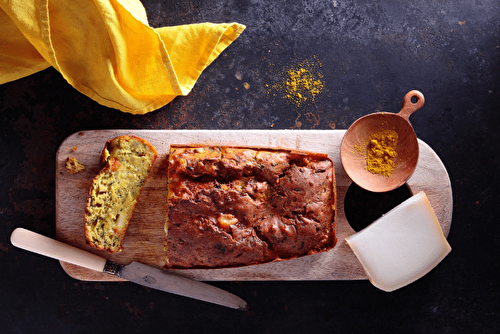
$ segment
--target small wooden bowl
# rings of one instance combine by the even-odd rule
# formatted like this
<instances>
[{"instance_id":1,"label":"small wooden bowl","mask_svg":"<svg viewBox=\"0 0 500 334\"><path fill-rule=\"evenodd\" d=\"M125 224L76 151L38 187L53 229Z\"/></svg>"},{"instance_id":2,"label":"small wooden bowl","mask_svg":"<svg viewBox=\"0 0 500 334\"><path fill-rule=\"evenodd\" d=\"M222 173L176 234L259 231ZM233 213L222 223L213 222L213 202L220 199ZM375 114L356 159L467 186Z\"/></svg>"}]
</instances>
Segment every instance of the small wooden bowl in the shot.
<instances>
[{"instance_id":1,"label":"small wooden bowl","mask_svg":"<svg viewBox=\"0 0 500 334\"><path fill-rule=\"evenodd\" d=\"M341 162L346 173L357 185L366 190L374 192L384 192L393 190L404 184L414 172L418 161L419 151L417 137L409 121L410 115L422 107L425 101L423 94L417 90L412 90L405 95L401 111L397 114L383 112L370 114L360 118L351 125L345 134L341 144ZM396 148L395 168L389 177L369 172L366 168L366 151L368 139L373 133L382 130L393 130L398 133L398 142ZM411 101L415 98L416 102Z\"/></svg>"}]
</instances>

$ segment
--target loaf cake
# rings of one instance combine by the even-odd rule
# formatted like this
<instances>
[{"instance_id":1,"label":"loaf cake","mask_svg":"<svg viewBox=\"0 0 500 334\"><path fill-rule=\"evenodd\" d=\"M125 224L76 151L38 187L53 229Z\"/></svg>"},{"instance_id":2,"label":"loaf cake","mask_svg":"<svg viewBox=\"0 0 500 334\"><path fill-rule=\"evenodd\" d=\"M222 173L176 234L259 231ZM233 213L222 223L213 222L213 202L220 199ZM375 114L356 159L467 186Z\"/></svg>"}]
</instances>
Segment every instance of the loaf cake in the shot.
<instances>
[{"instance_id":1,"label":"loaf cake","mask_svg":"<svg viewBox=\"0 0 500 334\"><path fill-rule=\"evenodd\" d=\"M178 146L172 145L169 152L167 202L168 210L165 227L166 268L221 268L263 263L288 259L329 250L336 245L336 192L334 166L333 161L325 154L278 149L267 149L236 147L198 146Z\"/></svg>"},{"instance_id":2,"label":"loaf cake","mask_svg":"<svg viewBox=\"0 0 500 334\"><path fill-rule=\"evenodd\" d=\"M123 249L122 242L131 218L140 196L145 182L158 155L156 149L147 141L135 136L121 136L106 142L101 157L104 167L93 180L89 193L85 213L85 233L87 244L95 248L112 252L118 252Z\"/></svg>"}]
</instances>

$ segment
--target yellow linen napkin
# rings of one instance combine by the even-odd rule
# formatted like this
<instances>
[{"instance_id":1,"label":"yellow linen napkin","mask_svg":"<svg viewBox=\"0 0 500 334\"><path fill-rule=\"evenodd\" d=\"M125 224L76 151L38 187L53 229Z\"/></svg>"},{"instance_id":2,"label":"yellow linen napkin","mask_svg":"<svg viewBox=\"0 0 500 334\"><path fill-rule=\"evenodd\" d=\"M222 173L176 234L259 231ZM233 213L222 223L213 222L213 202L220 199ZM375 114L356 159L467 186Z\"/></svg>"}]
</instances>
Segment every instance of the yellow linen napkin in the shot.
<instances>
[{"instance_id":1,"label":"yellow linen napkin","mask_svg":"<svg viewBox=\"0 0 500 334\"><path fill-rule=\"evenodd\" d=\"M0 84L15 80L52 66L77 90L103 105L134 114L142 114L158 109L173 100L176 96L188 94L205 68L242 33L246 26L236 23L206 23L157 28L149 27L145 10L140 0L0 0Z\"/></svg>"}]
</instances>

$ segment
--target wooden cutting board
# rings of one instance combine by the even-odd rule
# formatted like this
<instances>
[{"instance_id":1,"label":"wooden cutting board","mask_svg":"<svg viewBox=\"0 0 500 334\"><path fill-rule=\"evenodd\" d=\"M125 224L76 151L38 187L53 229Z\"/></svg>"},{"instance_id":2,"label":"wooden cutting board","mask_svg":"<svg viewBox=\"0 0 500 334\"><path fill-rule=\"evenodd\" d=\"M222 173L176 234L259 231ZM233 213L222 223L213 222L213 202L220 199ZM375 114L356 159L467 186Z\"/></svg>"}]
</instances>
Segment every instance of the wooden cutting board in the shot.
<instances>
[{"instance_id":1,"label":"wooden cutting board","mask_svg":"<svg viewBox=\"0 0 500 334\"><path fill-rule=\"evenodd\" d=\"M164 225L166 213L166 190L169 144L203 144L278 147L327 153L334 160L337 185L338 203L337 232L338 242L335 248L327 252L279 262L225 269L178 269L170 271L198 280L208 281L283 280L358 280L367 278L361 265L343 238L355 232L349 225L344 214L344 196L351 182L342 167L340 159L340 146L345 130L99 130L78 132L70 136L63 142L58 150L56 160L56 225L57 239L99 255L121 264L137 261L161 268L164 262ZM157 149L159 156L145 185L141 199L136 208L125 238L123 253L116 254L95 250L85 244L83 221L87 194L93 178L100 170L100 155L106 141L117 136L132 134L150 141ZM425 191L446 236L450 232L452 213L452 191L448 173L436 153L423 141L419 140L420 155L416 171L407 182L412 192ZM63 269L73 278L89 281L113 281L121 279L62 262ZM75 157L87 167L83 173L69 174L65 169L65 161L68 156Z\"/></svg>"}]
</instances>

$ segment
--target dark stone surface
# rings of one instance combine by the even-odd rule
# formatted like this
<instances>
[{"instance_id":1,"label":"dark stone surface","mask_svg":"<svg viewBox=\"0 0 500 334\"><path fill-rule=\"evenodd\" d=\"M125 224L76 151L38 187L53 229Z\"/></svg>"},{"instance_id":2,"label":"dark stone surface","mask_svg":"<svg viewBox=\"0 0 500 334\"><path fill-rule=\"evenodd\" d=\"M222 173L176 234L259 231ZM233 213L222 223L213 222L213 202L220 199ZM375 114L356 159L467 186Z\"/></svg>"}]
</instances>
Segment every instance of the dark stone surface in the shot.
<instances>
[{"instance_id":1,"label":"dark stone surface","mask_svg":"<svg viewBox=\"0 0 500 334\"><path fill-rule=\"evenodd\" d=\"M344 212L347 221L353 230L357 232L362 230L400 204L412 196L412 191L408 184L405 184L391 191L380 193L371 192L359 187L356 183L351 183L346 192L344 199Z\"/></svg>"},{"instance_id":2,"label":"dark stone surface","mask_svg":"<svg viewBox=\"0 0 500 334\"><path fill-rule=\"evenodd\" d=\"M176 1L144 0L150 23L154 27L202 22L239 22L248 26L245 31L202 75L191 93L148 115L134 116L103 107L76 91L52 68L22 79L0 86L0 221L0 333L84 333L116 330L121 332L216 333L313 333L328 332L351 333L389 332L402 333L500 333L499 235L498 178L500 89L500 5L497 0L337 1L308 0L304 1ZM449 242L454 250L437 268L414 284L392 293L382 293L366 281L346 282L218 282L213 284L246 298L250 306L249 312L240 312L151 290L127 283L93 283L76 281L65 274L58 262L14 248L8 240L13 229L22 226L55 238L55 159L57 148L68 135L80 130L116 128L144 129L345 129L358 117L374 111L399 111L403 96L411 89L421 90L426 98L426 105L410 118L417 135L434 149L448 169L453 187L454 210ZM317 65L326 89L311 103L305 103L299 108L283 99L280 91L271 88L283 79L283 70L307 60Z\"/></svg>"}]
</instances>

